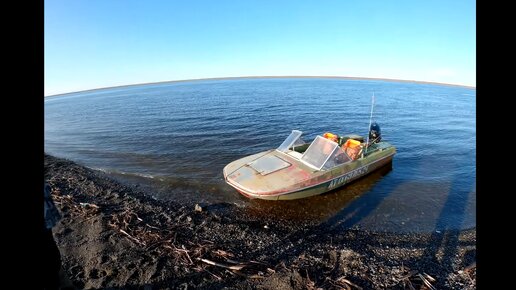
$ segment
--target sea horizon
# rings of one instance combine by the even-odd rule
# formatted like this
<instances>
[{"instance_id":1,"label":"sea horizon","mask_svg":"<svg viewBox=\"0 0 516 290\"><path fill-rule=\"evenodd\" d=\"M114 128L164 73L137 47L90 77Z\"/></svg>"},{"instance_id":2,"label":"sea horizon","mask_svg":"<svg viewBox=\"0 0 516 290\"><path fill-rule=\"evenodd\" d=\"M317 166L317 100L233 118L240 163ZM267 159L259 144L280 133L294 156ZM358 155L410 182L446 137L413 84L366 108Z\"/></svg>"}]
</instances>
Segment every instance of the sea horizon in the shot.
<instances>
[{"instance_id":1,"label":"sea horizon","mask_svg":"<svg viewBox=\"0 0 516 290\"><path fill-rule=\"evenodd\" d=\"M153 85L171 83L205 81L232 80L245 79L289 79L293 78L304 79L324 79L361 80L384 81L397 82L421 84L440 85L445 86L467 88L476 90L476 86L472 86L459 84L446 83L429 81L384 78L364 77L341 76L239 76L235 77L222 77L200 78L189 79L173 80L150 82L138 83L123 85L119 85L81 90L49 95L45 95L44 98L61 96L70 94L90 92L108 89L130 87L134 86Z\"/></svg>"}]
</instances>

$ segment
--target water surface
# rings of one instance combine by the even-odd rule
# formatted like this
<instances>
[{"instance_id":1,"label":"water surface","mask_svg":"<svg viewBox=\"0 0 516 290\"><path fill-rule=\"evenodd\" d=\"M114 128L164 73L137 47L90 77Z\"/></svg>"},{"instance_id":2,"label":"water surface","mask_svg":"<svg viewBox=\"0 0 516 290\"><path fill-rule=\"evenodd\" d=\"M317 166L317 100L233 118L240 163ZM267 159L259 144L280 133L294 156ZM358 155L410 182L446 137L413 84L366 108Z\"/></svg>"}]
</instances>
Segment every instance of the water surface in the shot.
<instances>
[{"instance_id":1,"label":"water surface","mask_svg":"<svg viewBox=\"0 0 516 290\"><path fill-rule=\"evenodd\" d=\"M89 167L102 170L120 180L149 191L158 199L171 199L187 203L235 203L258 217L266 215L293 222L304 220L326 221L330 219L340 226L392 231L431 231L449 228L468 228L476 225L476 93L474 89L441 85L386 81L322 79L286 79L242 79L177 82L114 88L49 97L45 98L45 151L55 156L67 158ZM307 140L325 132L367 134L372 93L376 96L374 119L381 127L384 140L396 145L397 151L392 166L330 193L297 201L269 202L245 199L223 181L222 168L230 162L244 156L279 146L293 128L303 131Z\"/></svg>"}]
</instances>

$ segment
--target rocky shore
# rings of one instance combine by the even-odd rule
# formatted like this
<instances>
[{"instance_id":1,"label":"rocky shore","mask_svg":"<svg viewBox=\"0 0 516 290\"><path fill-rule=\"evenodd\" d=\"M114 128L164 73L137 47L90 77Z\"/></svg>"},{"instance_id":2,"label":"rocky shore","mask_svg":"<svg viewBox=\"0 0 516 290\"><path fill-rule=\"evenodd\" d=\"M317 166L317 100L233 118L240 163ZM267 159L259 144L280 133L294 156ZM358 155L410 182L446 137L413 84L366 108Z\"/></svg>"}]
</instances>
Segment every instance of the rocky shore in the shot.
<instances>
[{"instance_id":1,"label":"rocky shore","mask_svg":"<svg viewBox=\"0 0 516 290\"><path fill-rule=\"evenodd\" d=\"M353 229L342 229L328 221L317 225L280 222L268 218L257 219L246 214L246 209L227 203L205 205L185 204L156 200L142 192L117 182L101 172L89 169L67 160L45 155L45 179L52 189L52 196L63 217L53 231L55 239L60 250L66 274L78 289L84 289L287 289L476 289L476 229L443 231L423 234L402 234L375 232Z\"/></svg>"}]
</instances>

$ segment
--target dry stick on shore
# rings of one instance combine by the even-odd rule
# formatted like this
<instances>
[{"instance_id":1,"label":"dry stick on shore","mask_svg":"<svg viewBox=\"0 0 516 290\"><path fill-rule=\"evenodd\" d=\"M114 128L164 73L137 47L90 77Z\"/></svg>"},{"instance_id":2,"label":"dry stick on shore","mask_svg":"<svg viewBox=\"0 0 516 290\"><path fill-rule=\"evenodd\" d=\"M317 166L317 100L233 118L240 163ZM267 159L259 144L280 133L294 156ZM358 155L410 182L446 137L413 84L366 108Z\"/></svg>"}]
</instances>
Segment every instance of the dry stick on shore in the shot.
<instances>
[{"instance_id":1,"label":"dry stick on shore","mask_svg":"<svg viewBox=\"0 0 516 290\"><path fill-rule=\"evenodd\" d=\"M227 257L234 257L234 254L225 251L220 249L216 249L218 250L213 251L213 253L218 255L219 256L226 258ZM228 259L227 259L228 261L230 260Z\"/></svg>"},{"instance_id":2,"label":"dry stick on shore","mask_svg":"<svg viewBox=\"0 0 516 290\"><path fill-rule=\"evenodd\" d=\"M123 230L121 229L119 229L119 233L120 232L125 235L133 241L140 245L145 246L145 243L140 241L129 234Z\"/></svg>"},{"instance_id":3,"label":"dry stick on shore","mask_svg":"<svg viewBox=\"0 0 516 290\"><path fill-rule=\"evenodd\" d=\"M186 249L184 245L177 247L171 238L171 234L168 234L166 238L163 238L159 228L150 225L146 223L140 225L143 221L136 213L126 208L124 211L112 217L112 222L109 223L110 226L117 229L121 233L133 241L147 249L153 248L161 245L161 249L168 249L171 253L175 253L175 257L180 259L184 264L193 265L194 263L189 253L193 250ZM194 256L201 256L206 247L205 245L197 245L199 246L193 249ZM126 231L125 229L130 229L130 226L133 227L132 233L142 236L140 240ZM230 253L220 250L217 254L224 256L233 256ZM154 229L158 231L157 233L149 232L148 229ZM153 243L147 246L146 240ZM235 268L240 269L240 267L235 266L231 268ZM215 277L219 277L211 273Z\"/></svg>"},{"instance_id":4,"label":"dry stick on shore","mask_svg":"<svg viewBox=\"0 0 516 290\"><path fill-rule=\"evenodd\" d=\"M153 232L152 229L159 231L159 228L151 226L143 221L135 212L127 208L120 213L116 213L112 215L111 220L108 225L123 234L131 240L143 246L147 247L147 249L158 244L165 239L162 237L163 233L157 232ZM150 244L148 248L146 244ZM134 228L131 230L130 226Z\"/></svg>"},{"instance_id":5,"label":"dry stick on shore","mask_svg":"<svg viewBox=\"0 0 516 290\"><path fill-rule=\"evenodd\" d=\"M413 270L410 270L408 267L402 266L403 271L407 271L409 272L398 280L403 282L404 289L408 286L409 290L415 290L415 289L414 285L410 279L411 278L418 280L421 280L422 285L421 286L422 288L424 284L424 286L432 290L436 290L436 289L431 283L436 281L436 279L424 272L422 274L417 271Z\"/></svg>"},{"instance_id":6,"label":"dry stick on shore","mask_svg":"<svg viewBox=\"0 0 516 290\"><path fill-rule=\"evenodd\" d=\"M231 265L212 261L201 257L210 246L198 244L191 249L187 249L182 244L180 249L174 244L176 236L172 242L171 233L167 233L163 238L163 231L159 228L146 223L132 210L126 207L122 210L112 215L108 225L122 234L130 240L148 250L157 246L163 249L168 249L185 264L193 265L194 263L189 253L192 252L197 260L207 264L231 270L231 273L248 278L264 278L259 275L253 275L249 276L239 271L248 266L250 263L265 266L268 264L256 261L252 261L245 263L230 259L234 257L234 254L219 249L213 252L215 254L227 260L225 261L234 265ZM77 203L71 195L62 196L60 195L55 195L56 202L63 206L67 205L72 213L86 216L91 213L96 214L100 207L94 204L88 203ZM223 279L210 271L203 269L218 280ZM212 241L204 241L212 244ZM270 268L266 268L273 272Z\"/></svg>"},{"instance_id":7,"label":"dry stick on shore","mask_svg":"<svg viewBox=\"0 0 516 290\"><path fill-rule=\"evenodd\" d=\"M347 279L343 277L340 277L340 278L335 281L337 282L341 282L353 287L358 288L356 289L362 290L362 287L359 286L353 283Z\"/></svg>"},{"instance_id":8,"label":"dry stick on shore","mask_svg":"<svg viewBox=\"0 0 516 290\"><path fill-rule=\"evenodd\" d=\"M189 253L193 250L191 250L186 249L184 245L177 247L171 239L171 234L168 234L168 237L163 238L159 228L150 225L146 223L142 224L143 220L134 212L128 209L127 209L122 212L113 216L112 221L109 225L116 229L131 240L144 247L147 249L153 248L161 245L161 249L168 249L171 253L175 253L175 257L180 259L184 264L193 265L194 263ZM200 256L202 253L206 246L199 245L193 251L195 256ZM129 233L124 229L130 229L130 225L134 228L131 232L141 236L141 240ZM221 250L218 254L229 256L230 254ZM156 234L147 229L154 229L158 231ZM153 243L147 246L146 240ZM213 276L217 278L217 276L210 272Z\"/></svg>"},{"instance_id":9,"label":"dry stick on shore","mask_svg":"<svg viewBox=\"0 0 516 290\"><path fill-rule=\"evenodd\" d=\"M177 248L174 244L170 244L173 246L174 250L175 251L180 253L184 253L188 259L190 263L190 264L194 264L190 257L188 253L188 250L185 249L183 245L182 244L182 248Z\"/></svg>"},{"instance_id":10,"label":"dry stick on shore","mask_svg":"<svg viewBox=\"0 0 516 290\"><path fill-rule=\"evenodd\" d=\"M52 198L54 202L62 207L68 207L71 215L78 215L86 217L89 219L95 216L98 211L100 207L94 204L88 203L84 203L80 202L77 204L72 195L58 195L59 190L52 190ZM89 218L87 215L91 215Z\"/></svg>"},{"instance_id":11,"label":"dry stick on shore","mask_svg":"<svg viewBox=\"0 0 516 290\"><path fill-rule=\"evenodd\" d=\"M363 290L363 288L354 283L349 280L344 277L346 276L342 276L334 280L329 277L326 277L325 280L326 281L333 286L338 288L339 289L345 289L350 290L354 289ZM318 288L316 289L320 289L322 288Z\"/></svg>"},{"instance_id":12,"label":"dry stick on shore","mask_svg":"<svg viewBox=\"0 0 516 290\"><path fill-rule=\"evenodd\" d=\"M206 259L201 258L197 258L197 260L199 260L205 263L216 266L232 270L234 270L238 271L242 269L247 266L246 264L234 265L229 265L216 262Z\"/></svg>"},{"instance_id":13,"label":"dry stick on shore","mask_svg":"<svg viewBox=\"0 0 516 290\"><path fill-rule=\"evenodd\" d=\"M154 226L152 226L146 223L145 225L150 228L158 230L160 230L160 229Z\"/></svg>"},{"instance_id":14,"label":"dry stick on shore","mask_svg":"<svg viewBox=\"0 0 516 290\"><path fill-rule=\"evenodd\" d=\"M206 269L202 269L214 277L218 280L220 281L223 279L219 276L218 276L211 272Z\"/></svg>"},{"instance_id":15,"label":"dry stick on shore","mask_svg":"<svg viewBox=\"0 0 516 290\"><path fill-rule=\"evenodd\" d=\"M419 274L418 275L418 276L422 281L424 285L425 285L432 290L436 290L436 288L432 285L431 284L423 275Z\"/></svg>"},{"instance_id":16,"label":"dry stick on shore","mask_svg":"<svg viewBox=\"0 0 516 290\"><path fill-rule=\"evenodd\" d=\"M431 282L435 282L437 280L426 273L424 272L423 271L423 276L428 280Z\"/></svg>"}]
</instances>

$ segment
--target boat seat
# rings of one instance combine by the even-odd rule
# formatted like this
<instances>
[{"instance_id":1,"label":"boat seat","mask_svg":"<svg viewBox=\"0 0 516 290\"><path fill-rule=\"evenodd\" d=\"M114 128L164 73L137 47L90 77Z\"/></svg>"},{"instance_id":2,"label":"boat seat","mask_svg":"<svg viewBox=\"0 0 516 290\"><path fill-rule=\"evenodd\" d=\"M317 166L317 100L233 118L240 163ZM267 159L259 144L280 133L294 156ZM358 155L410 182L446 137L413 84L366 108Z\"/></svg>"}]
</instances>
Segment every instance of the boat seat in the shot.
<instances>
[{"instance_id":1,"label":"boat seat","mask_svg":"<svg viewBox=\"0 0 516 290\"><path fill-rule=\"evenodd\" d=\"M302 145L296 146L294 147L294 151L301 153L304 153L308 147L309 147L310 143L307 143Z\"/></svg>"}]
</instances>

